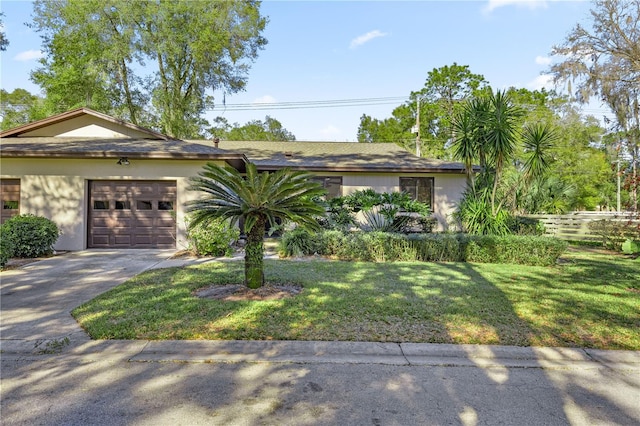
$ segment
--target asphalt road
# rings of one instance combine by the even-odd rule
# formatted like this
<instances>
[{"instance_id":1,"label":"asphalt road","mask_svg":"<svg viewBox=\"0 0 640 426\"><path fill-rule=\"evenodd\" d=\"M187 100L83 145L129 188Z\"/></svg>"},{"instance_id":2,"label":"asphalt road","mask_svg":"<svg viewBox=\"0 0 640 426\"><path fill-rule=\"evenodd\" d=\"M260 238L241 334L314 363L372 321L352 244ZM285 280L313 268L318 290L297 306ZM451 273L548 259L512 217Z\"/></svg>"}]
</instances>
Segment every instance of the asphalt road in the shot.
<instances>
[{"instance_id":1,"label":"asphalt road","mask_svg":"<svg viewBox=\"0 0 640 426\"><path fill-rule=\"evenodd\" d=\"M180 341L164 349L141 342L99 343L87 350L67 349L58 354L3 353L0 410L3 425L580 425L640 425L640 367L636 354L627 352L622 362L591 359L575 360L579 350L571 351L568 356L528 358L483 356L481 346L468 355L454 354L443 357L438 345L429 345L422 357L407 356L408 363L389 355L387 349L365 353L366 343L344 348L353 354L347 357L331 352L329 343L318 343L305 355L300 352L294 357L280 353L276 341L271 351L264 341L253 354L249 345L226 351L217 346L216 354L207 354L207 347Z\"/></svg>"}]
</instances>

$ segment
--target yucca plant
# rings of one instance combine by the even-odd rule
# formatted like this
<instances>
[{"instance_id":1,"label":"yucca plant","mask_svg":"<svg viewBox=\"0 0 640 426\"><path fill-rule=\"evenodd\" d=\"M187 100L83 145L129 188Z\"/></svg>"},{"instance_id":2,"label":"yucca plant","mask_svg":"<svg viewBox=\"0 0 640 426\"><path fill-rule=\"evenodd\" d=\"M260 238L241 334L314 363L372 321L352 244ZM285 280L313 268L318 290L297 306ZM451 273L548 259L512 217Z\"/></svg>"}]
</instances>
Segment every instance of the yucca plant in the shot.
<instances>
[{"instance_id":1,"label":"yucca plant","mask_svg":"<svg viewBox=\"0 0 640 426\"><path fill-rule=\"evenodd\" d=\"M245 177L237 170L208 163L198 175L190 179L190 190L203 192L203 197L186 203L186 210L192 214L189 226L193 227L199 224L215 218L230 219L232 226L244 219L244 229L247 235L247 242L245 248L245 284L250 288L260 288L264 283L264 269L263 265L264 249L263 243L268 224L271 229L275 227L278 219L293 222L306 228L317 229L318 223L315 218L326 214L323 205L317 201L319 196L326 195L321 185L311 180L314 176L308 172L294 171L285 168L272 173L266 172L258 173L255 165L251 163L247 164Z\"/></svg>"}]
</instances>

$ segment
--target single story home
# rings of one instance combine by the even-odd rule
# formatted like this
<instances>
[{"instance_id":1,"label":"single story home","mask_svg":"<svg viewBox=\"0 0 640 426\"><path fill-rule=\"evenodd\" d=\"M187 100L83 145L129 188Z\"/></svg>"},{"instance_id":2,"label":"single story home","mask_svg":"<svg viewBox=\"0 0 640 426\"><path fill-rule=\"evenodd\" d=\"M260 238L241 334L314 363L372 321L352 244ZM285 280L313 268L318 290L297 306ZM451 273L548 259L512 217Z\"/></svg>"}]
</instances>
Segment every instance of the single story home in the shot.
<instances>
[{"instance_id":1,"label":"single story home","mask_svg":"<svg viewBox=\"0 0 640 426\"><path fill-rule=\"evenodd\" d=\"M2 221L16 214L30 213L50 218L61 228L61 236L56 245L57 250L81 250L87 248L181 248L187 247L184 202L198 197L198 193L188 190L188 178L196 175L207 162L233 167L242 172L248 162L255 163L260 171L271 171L285 167L313 172L326 187L330 196L346 195L357 190L371 188L378 192L407 191L415 198L429 203L441 229L446 229L448 221L463 193L466 183L463 164L418 158L393 143L294 142L178 140L86 108L80 108L0 133L0 157Z\"/></svg>"}]
</instances>

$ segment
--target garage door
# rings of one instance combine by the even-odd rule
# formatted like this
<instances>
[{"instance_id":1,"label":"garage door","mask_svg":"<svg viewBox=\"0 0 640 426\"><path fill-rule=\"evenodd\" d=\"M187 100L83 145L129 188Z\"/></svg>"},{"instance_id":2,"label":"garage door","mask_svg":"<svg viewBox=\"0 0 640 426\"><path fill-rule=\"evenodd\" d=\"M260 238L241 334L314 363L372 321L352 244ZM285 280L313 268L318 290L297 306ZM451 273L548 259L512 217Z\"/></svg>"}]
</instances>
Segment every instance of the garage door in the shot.
<instances>
[{"instance_id":1,"label":"garage door","mask_svg":"<svg viewBox=\"0 0 640 426\"><path fill-rule=\"evenodd\" d=\"M20 194L20 179L0 179L0 200L1 204L0 219L0 223L4 223L8 219L13 216L19 214Z\"/></svg>"},{"instance_id":2,"label":"garage door","mask_svg":"<svg viewBox=\"0 0 640 426\"><path fill-rule=\"evenodd\" d=\"M176 222L175 218L176 196L176 181L90 181L88 247L95 248L175 248Z\"/></svg>"}]
</instances>

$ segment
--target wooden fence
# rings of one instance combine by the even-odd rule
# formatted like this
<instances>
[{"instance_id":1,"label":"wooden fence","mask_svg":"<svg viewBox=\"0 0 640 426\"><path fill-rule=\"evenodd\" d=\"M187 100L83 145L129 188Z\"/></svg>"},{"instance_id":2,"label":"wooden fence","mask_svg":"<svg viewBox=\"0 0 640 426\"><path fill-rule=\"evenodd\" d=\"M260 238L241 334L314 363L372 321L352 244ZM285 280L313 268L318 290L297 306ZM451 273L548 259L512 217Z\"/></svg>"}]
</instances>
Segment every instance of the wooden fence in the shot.
<instances>
[{"instance_id":1,"label":"wooden fence","mask_svg":"<svg viewBox=\"0 0 640 426\"><path fill-rule=\"evenodd\" d=\"M545 227L545 234L565 240L574 241L604 241L603 234L596 229L592 229L589 224L596 221L604 220L611 221L610 224L628 224L638 229L640 235L640 215L636 212L583 212L574 212L562 215L526 215L525 217L541 220Z\"/></svg>"}]
</instances>

